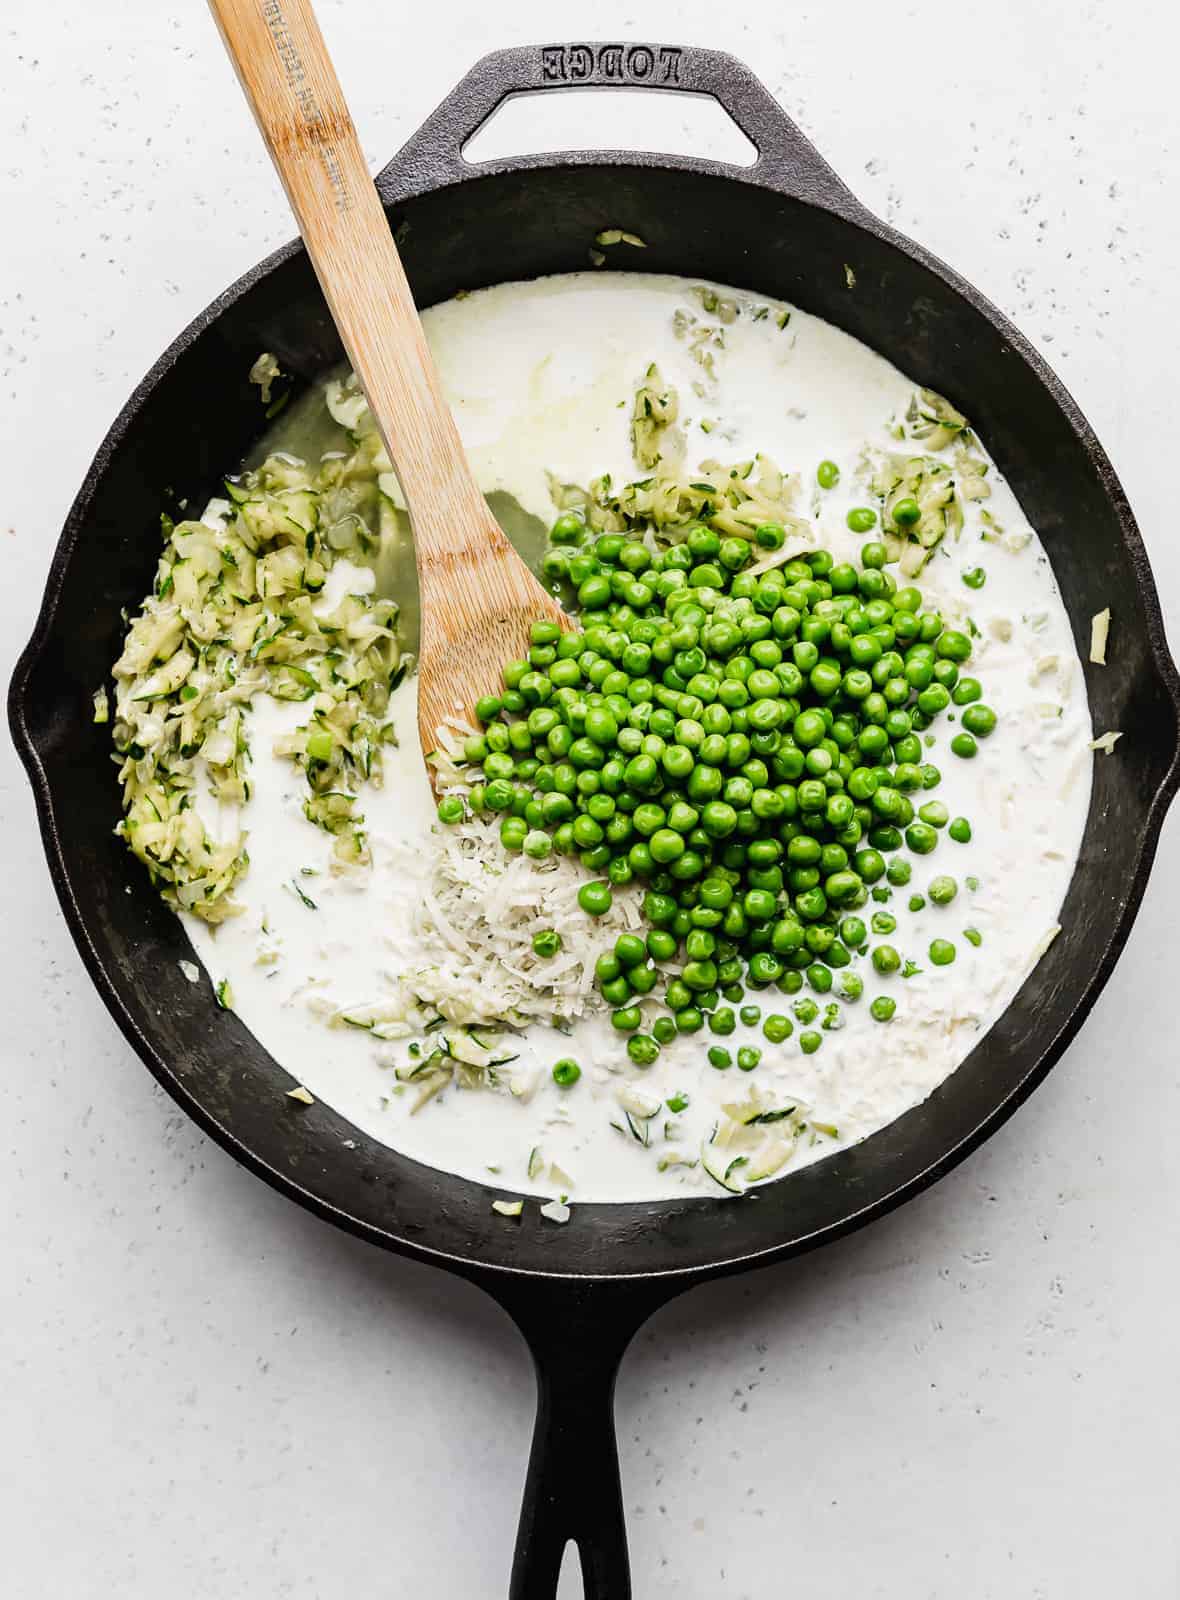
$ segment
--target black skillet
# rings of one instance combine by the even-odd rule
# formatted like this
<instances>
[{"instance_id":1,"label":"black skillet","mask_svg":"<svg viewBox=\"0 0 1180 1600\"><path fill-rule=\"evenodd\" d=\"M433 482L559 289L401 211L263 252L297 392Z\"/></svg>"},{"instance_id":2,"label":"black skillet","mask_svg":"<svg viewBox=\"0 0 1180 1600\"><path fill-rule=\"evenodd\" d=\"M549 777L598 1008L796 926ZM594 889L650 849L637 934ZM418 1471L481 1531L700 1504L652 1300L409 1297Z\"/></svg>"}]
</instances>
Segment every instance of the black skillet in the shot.
<instances>
[{"instance_id":1,"label":"black skillet","mask_svg":"<svg viewBox=\"0 0 1180 1600\"><path fill-rule=\"evenodd\" d=\"M1114 617L1109 665L1085 673L1096 727L1124 730L1116 755L1095 760L1090 818L1055 942L996 1026L931 1098L864 1143L739 1200L701 1199L622 1205L576 1205L565 1228L540 1219L533 1205L517 1223L492 1214L487 1189L422 1166L369 1139L322 1103L302 1110L284 1097L292 1081L231 1014L218 1011L176 964L192 953L181 927L111 833L119 813L106 729L91 725L91 697L118 651L121 608L139 601L155 563L160 509L181 497L200 504L261 432L257 391L245 377L259 351L273 350L301 387L341 357L340 347L300 245L287 246L242 279L184 331L136 391L103 444L67 520L51 569L41 616L10 687L11 730L31 778L52 879L87 968L120 1027L159 1081L213 1138L276 1188L333 1222L381 1245L461 1274L487 1290L514 1317L535 1356L540 1404L510 1591L512 1600L552 1600L566 1540L577 1541L588 1600L626 1600L631 1590L611 1410L616 1369L632 1334L657 1307L704 1278L791 1257L862 1225L935 1182L999 1126L1046 1075L1091 1008L1127 938L1177 778L1180 681L1166 649L1155 589L1136 526L1109 462L1071 398L1020 334L968 283L865 211L744 66L719 52L640 45L573 44L505 50L481 60L377 179L421 305L503 280L585 269L593 235L608 225L641 233L648 248L626 252L626 268L690 275L781 297L835 323L968 411L1038 530L1052 561L1084 660L1091 614L1109 605ZM704 160L603 151L466 164L462 146L509 95L574 85L673 89L715 97L759 151L757 164L741 170Z\"/></svg>"}]
</instances>

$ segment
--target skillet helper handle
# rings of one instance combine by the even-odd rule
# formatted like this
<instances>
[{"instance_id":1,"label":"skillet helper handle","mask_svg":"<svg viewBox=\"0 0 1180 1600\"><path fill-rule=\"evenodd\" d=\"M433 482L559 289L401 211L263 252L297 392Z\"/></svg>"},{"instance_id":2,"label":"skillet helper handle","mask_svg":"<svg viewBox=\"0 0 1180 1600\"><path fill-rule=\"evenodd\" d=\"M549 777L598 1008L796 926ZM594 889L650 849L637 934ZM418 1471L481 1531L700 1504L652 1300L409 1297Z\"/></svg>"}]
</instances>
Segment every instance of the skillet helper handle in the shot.
<instances>
[{"instance_id":1,"label":"skillet helper handle","mask_svg":"<svg viewBox=\"0 0 1180 1600\"><path fill-rule=\"evenodd\" d=\"M632 1589L613 1412L613 1399L618 1369L630 1339L650 1314L676 1292L665 1288L534 1283L491 1291L514 1319L530 1347L537 1379L538 1405L508 1600L555 1600L564 1553L569 1541L577 1546L585 1600L630 1600Z\"/></svg>"},{"instance_id":2,"label":"skillet helper handle","mask_svg":"<svg viewBox=\"0 0 1180 1600\"><path fill-rule=\"evenodd\" d=\"M702 95L714 99L753 145L759 157L752 167L737 167L705 159L659 158L662 163L711 171L769 187L860 221L869 214L751 70L729 53L705 48L649 43L568 42L508 48L485 55L453 89L376 180L386 204L396 203L412 194L457 181L477 170L494 170L497 163L470 164L462 157L464 147L502 104L513 96L566 89L622 88Z\"/></svg>"}]
</instances>

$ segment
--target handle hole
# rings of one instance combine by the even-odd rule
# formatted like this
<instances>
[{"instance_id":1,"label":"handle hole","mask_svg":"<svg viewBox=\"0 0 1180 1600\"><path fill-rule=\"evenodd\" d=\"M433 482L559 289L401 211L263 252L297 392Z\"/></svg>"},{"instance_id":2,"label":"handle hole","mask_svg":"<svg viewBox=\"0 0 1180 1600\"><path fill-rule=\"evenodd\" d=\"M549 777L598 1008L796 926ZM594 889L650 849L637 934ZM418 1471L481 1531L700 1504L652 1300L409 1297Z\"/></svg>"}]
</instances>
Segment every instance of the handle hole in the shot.
<instances>
[{"instance_id":1,"label":"handle hole","mask_svg":"<svg viewBox=\"0 0 1180 1600\"><path fill-rule=\"evenodd\" d=\"M737 167L751 167L759 157L756 149L712 96L670 92L644 94L635 90L596 88L589 90L542 91L511 96L470 136L460 153L471 165L522 155L596 149L648 151L677 156L704 157Z\"/></svg>"},{"instance_id":2,"label":"handle hole","mask_svg":"<svg viewBox=\"0 0 1180 1600\"><path fill-rule=\"evenodd\" d=\"M585 1600L585 1590L582 1577L578 1547L572 1539L566 1544L561 1565L555 1600Z\"/></svg>"}]
</instances>

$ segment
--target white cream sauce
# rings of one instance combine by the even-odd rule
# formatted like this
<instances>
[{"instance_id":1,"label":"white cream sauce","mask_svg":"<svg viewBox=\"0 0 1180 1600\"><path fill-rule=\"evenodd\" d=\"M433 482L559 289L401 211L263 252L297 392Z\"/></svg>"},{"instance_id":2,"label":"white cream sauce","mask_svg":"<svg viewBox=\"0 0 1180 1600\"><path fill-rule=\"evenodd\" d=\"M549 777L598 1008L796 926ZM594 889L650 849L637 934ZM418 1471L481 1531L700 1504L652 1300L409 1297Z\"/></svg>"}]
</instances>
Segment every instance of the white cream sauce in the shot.
<instances>
[{"instance_id":1,"label":"white cream sauce","mask_svg":"<svg viewBox=\"0 0 1180 1600\"><path fill-rule=\"evenodd\" d=\"M911 856L913 879L884 906L867 903L898 918L889 941L923 970L912 978L878 978L864 956L855 962L866 989L814 1056L799 1051L800 1023L787 1043L771 1046L754 1027L718 1041L708 1030L674 1043L646 1073L630 1065L621 1039L601 1014L578 1022L571 1037L538 1025L513 1047L540 1072L533 1099L450 1087L415 1114L392 1069L408 1060L405 1043L376 1043L369 1033L325 1025L324 1015L386 994L407 959L406 925L418 897L432 842L433 810L416 743L413 679L396 693L392 713L403 744L387 757L385 787L362 795L374 860L371 873L333 875L330 839L302 817L303 776L268 753L275 736L301 720L301 708L260 697L249 716L255 796L245 810L251 865L242 890L249 912L217 929L184 919L211 981L230 980L236 1012L294 1078L369 1134L417 1159L513 1193L612 1201L719 1191L699 1166L659 1168L659 1157L675 1149L695 1156L725 1103L758 1089L769 1098L797 1100L839 1137L805 1136L786 1171L869 1135L927 1096L965 1057L1019 988L1056 921L1076 860L1089 803L1091 729L1082 668L1047 557L994 466L988 507L1008 541L983 540L978 505L967 505L963 536L937 552L917 581L931 607L980 629L971 666L1000 722L973 762L948 750L958 724L940 716L927 755L944 774L935 796L974 826L968 846L943 836L931 856ZM853 558L865 537L848 533L844 514L867 498L857 470L865 445L897 449L885 426L906 407L914 386L879 356L833 327L795 310L786 329L743 318L727 327L711 380L672 331L673 312L691 303L684 280L611 273L499 286L428 311L424 324L482 488L507 491L546 523L553 517L546 472L579 484L608 469L620 483L636 476L629 445L630 396L651 360L679 390L690 464L766 454L803 484L797 510L816 516L821 540L838 560ZM650 1149L616 1130L618 1090L629 1081L662 1098L681 1092L691 1102L683 1114L652 1119ZM908 897L947 872L960 884L953 904L909 913ZM714 1070L705 1055L710 1044L762 1049L756 1071ZM580 1061L583 1080L563 1092L548 1074L563 1055ZM816 464L828 457L841 466L840 486L824 494L814 487ZM897 998L896 1019L884 1026L869 1018L869 999L883 992ZM926 953L935 936L955 942L956 963L934 969ZM794 999L771 989L747 999L793 1018ZM961 572L980 564L988 576L982 590L965 588ZM338 565L333 590L372 578ZM534 1181L526 1176L533 1149L545 1158ZM977 949L962 936L968 926L983 935ZM571 1182L548 1175L555 1162Z\"/></svg>"}]
</instances>

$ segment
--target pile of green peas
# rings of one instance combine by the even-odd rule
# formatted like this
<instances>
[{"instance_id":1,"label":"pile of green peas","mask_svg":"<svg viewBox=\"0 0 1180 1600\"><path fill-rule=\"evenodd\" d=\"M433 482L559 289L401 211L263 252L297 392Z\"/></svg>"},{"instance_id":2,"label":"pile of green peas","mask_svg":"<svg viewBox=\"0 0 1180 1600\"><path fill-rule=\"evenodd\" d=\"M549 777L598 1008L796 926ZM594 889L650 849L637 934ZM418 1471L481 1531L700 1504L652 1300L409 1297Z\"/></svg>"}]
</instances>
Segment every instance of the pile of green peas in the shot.
<instances>
[{"instance_id":1,"label":"pile of green peas","mask_svg":"<svg viewBox=\"0 0 1180 1600\"><path fill-rule=\"evenodd\" d=\"M951 706L961 709L951 750L969 760L997 725L977 679L965 674L972 640L925 607L918 587L897 585L882 542L865 543L857 566L818 550L757 572L750 563L786 543L782 526L765 523L749 541L694 523L680 542L655 552L640 538L613 532L591 539L579 514L565 513L554 524L543 570L550 580L571 586L581 615L582 631L564 633L550 620L534 623L528 657L505 666L503 691L478 702L479 731L465 740L464 760L478 775L465 803L478 815L499 815L503 846L536 858L575 854L588 874L578 901L590 917L609 911L614 886L642 883L646 935L623 934L597 959L596 981L635 1064L648 1067L672 1039L704 1028L724 1037L752 990L810 991L855 1003L865 991L856 963L885 978L900 969L890 913L856 914L910 882L912 856L933 853L943 837L969 842L971 827L933 796L942 774L925 759L924 731ZM794 1032L789 1018L772 1013L761 1028L768 1042L780 1043ZM661 986L666 1011L644 1033L642 1004ZM453 794L440 802L440 820L457 823L467 812ZM896 1013L893 997L872 999L871 1016L885 1023ZM936 877L929 891L936 904L953 897L952 879ZM807 1027L797 1042L807 1054L819 1048L824 1034ZM817 1019L815 1004L804 996L794 1008L800 1023ZM839 1026L839 1006L832 1001L823 1027ZM759 1052L746 1049L737 1064L751 1071ZM714 1045L715 1066L730 1065L729 1051Z\"/></svg>"}]
</instances>

